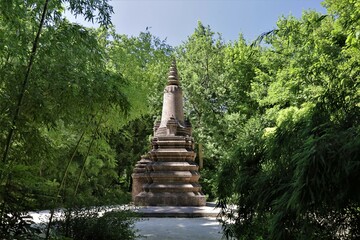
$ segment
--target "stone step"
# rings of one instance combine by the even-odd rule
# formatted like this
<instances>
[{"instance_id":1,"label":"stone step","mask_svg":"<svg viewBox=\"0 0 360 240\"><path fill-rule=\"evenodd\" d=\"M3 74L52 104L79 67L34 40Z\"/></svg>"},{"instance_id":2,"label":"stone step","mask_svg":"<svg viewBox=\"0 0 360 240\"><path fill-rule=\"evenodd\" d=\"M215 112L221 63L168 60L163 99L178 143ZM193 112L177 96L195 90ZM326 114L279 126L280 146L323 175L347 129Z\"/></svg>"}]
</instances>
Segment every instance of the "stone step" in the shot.
<instances>
[{"instance_id":1,"label":"stone step","mask_svg":"<svg viewBox=\"0 0 360 240\"><path fill-rule=\"evenodd\" d=\"M206 203L206 197L200 192L184 192L180 193L166 192L142 192L135 197L135 204L145 206L204 206Z\"/></svg>"},{"instance_id":2,"label":"stone step","mask_svg":"<svg viewBox=\"0 0 360 240\"><path fill-rule=\"evenodd\" d=\"M172 171L197 171L199 167L193 162L154 162L150 165L148 165L148 169L150 170L159 171L165 171L163 170Z\"/></svg>"},{"instance_id":3,"label":"stone step","mask_svg":"<svg viewBox=\"0 0 360 240\"><path fill-rule=\"evenodd\" d=\"M200 184L196 183L153 183L143 188L151 192L199 192L201 191L201 187Z\"/></svg>"},{"instance_id":4,"label":"stone step","mask_svg":"<svg viewBox=\"0 0 360 240\"><path fill-rule=\"evenodd\" d=\"M182 217L192 218L197 217L218 217L220 213L221 209L217 207L215 203L207 202L205 206L147 206L136 208L135 212L139 213L143 217L159 217L157 218L166 217L171 217L175 218Z\"/></svg>"},{"instance_id":5,"label":"stone step","mask_svg":"<svg viewBox=\"0 0 360 240\"><path fill-rule=\"evenodd\" d=\"M193 146L192 143L180 142L171 141L167 141L165 142L157 142L157 149L168 149L170 148L179 149L183 148L189 150L187 151L191 151L193 150Z\"/></svg>"},{"instance_id":6,"label":"stone step","mask_svg":"<svg viewBox=\"0 0 360 240\"><path fill-rule=\"evenodd\" d=\"M186 183L191 182L197 182L200 177L199 173L196 171L157 171L155 172L150 172L149 175L153 181L153 182L158 183L163 183L178 182L182 182Z\"/></svg>"},{"instance_id":7,"label":"stone step","mask_svg":"<svg viewBox=\"0 0 360 240\"><path fill-rule=\"evenodd\" d=\"M146 171L146 169L144 168L134 168L133 171L133 173L145 173Z\"/></svg>"},{"instance_id":8,"label":"stone step","mask_svg":"<svg viewBox=\"0 0 360 240\"><path fill-rule=\"evenodd\" d=\"M169 135L167 136L157 136L152 139L156 141L156 142L161 141L193 141L193 137L189 136L177 136Z\"/></svg>"},{"instance_id":9,"label":"stone step","mask_svg":"<svg viewBox=\"0 0 360 240\"><path fill-rule=\"evenodd\" d=\"M195 153L191 151L187 151L186 149L182 148L178 149L171 148L167 149L157 149L151 152L152 159L155 161L175 162L180 162L180 161L184 162L189 161L194 161L196 155Z\"/></svg>"}]
</instances>

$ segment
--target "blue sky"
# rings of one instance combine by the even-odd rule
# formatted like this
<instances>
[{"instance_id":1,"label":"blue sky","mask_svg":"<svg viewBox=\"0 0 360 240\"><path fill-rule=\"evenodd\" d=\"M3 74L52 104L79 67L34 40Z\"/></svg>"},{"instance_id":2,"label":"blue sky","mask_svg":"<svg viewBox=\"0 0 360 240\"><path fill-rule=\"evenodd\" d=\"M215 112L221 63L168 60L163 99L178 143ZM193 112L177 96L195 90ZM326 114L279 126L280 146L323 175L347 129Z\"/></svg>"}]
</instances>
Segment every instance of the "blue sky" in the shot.
<instances>
[{"instance_id":1,"label":"blue sky","mask_svg":"<svg viewBox=\"0 0 360 240\"><path fill-rule=\"evenodd\" d=\"M312 9L326 14L326 10L321 5L322 0L112 0L111 3L115 12L112 17L112 21L116 28L117 33L136 36L142 31L149 27L151 33L161 39L167 39L167 43L173 46L177 46L187 39L187 37L193 33L199 20L205 25L209 25L214 32L220 33L225 41L233 41L238 39L239 33L243 34L246 40L251 41L264 32L271 30L275 28L277 19L282 16L288 16L289 14L300 18L302 11ZM83 20L77 19L77 22L84 24Z\"/></svg>"}]
</instances>

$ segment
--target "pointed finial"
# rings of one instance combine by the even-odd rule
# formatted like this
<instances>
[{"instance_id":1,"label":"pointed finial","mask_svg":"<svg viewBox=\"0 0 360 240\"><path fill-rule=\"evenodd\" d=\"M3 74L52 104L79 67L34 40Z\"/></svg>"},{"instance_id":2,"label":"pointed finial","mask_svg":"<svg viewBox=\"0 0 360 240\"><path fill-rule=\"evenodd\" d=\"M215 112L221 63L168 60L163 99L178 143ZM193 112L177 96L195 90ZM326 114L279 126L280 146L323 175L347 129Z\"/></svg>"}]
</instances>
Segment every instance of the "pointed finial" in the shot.
<instances>
[{"instance_id":1,"label":"pointed finial","mask_svg":"<svg viewBox=\"0 0 360 240\"><path fill-rule=\"evenodd\" d=\"M176 60L174 59L172 62L172 63L169 70L168 81L168 85L179 85L179 80L177 70L176 64Z\"/></svg>"}]
</instances>

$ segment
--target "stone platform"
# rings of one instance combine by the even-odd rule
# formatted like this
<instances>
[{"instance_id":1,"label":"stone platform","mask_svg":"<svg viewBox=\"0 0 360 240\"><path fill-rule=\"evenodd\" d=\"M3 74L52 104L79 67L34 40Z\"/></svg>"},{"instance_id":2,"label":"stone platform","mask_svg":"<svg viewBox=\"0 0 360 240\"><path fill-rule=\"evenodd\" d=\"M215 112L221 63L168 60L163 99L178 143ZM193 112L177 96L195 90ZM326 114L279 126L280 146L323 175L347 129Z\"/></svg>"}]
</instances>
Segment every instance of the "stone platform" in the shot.
<instances>
[{"instance_id":1,"label":"stone platform","mask_svg":"<svg viewBox=\"0 0 360 240\"><path fill-rule=\"evenodd\" d=\"M152 218L152 217L159 218L167 218L171 217L178 218L185 218L208 217L217 217L219 214L221 209L216 207L216 203L207 202L205 206L146 206L138 207L135 212L139 213L141 217L145 217Z\"/></svg>"}]
</instances>

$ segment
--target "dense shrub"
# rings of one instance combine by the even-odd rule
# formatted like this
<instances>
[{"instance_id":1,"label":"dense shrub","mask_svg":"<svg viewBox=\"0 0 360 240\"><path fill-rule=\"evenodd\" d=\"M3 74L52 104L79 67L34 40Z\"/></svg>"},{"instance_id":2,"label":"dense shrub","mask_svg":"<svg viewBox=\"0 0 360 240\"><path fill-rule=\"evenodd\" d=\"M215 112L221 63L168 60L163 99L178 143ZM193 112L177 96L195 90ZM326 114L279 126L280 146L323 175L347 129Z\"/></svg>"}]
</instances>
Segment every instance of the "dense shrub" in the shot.
<instances>
[{"instance_id":1,"label":"dense shrub","mask_svg":"<svg viewBox=\"0 0 360 240\"><path fill-rule=\"evenodd\" d=\"M102 214L103 209L93 210L95 209L84 210L68 211L64 213L65 219L54 222L52 230L54 237L61 238L66 238L76 240L107 240L130 239L135 239L136 235L136 232L134 228L134 224L136 220L136 215L132 212L128 210L115 211L117 210L108 211Z\"/></svg>"}]
</instances>

